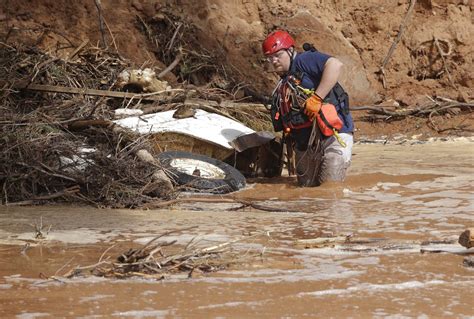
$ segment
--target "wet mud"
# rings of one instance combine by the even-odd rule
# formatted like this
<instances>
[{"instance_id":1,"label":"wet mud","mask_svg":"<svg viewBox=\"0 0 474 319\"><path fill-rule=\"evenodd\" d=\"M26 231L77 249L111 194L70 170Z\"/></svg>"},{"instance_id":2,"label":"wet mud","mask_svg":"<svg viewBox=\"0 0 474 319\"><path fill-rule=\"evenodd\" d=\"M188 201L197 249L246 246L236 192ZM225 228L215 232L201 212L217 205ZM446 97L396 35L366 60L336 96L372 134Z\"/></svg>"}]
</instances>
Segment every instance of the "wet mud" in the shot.
<instances>
[{"instance_id":1,"label":"wet mud","mask_svg":"<svg viewBox=\"0 0 474 319\"><path fill-rule=\"evenodd\" d=\"M242 318L309 317L433 317L473 317L472 288L474 284L474 269L464 266L463 259L466 253L474 253L457 244L457 239L465 229L474 225L473 166L474 142L468 139L451 142L400 144L356 144L350 174L346 182L308 189L297 188L294 178L285 177L269 180L251 180L247 189L225 197L255 201L269 207L275 207L275 212L262 211L246 207L235 210L240 205L184 202L168 209L135 211L127 210L100 210L87 207L0 207L0 314L1 318L74 317L131 317L135 318L216 317ZM199 227L167 236L162 240L175 240L182 246L197 238L203 247L213 245L256 234L263 234L237 244L233 247L245 257L220 272L195 274L191 279L186 274L169 276L160 281L137 279L118 280L90 276L67 279L60 276L76 265L90 265L96 263L107 248L109 255L116 256L131 247L136 247L167 231L183 229L191 226ZM353 238L353 243L335 242L320 246L300 245L301 241L334 236ZM34 225L42 221L45 231L52 225L44 239L35 239Z\"/></svg>"}]
</instances>

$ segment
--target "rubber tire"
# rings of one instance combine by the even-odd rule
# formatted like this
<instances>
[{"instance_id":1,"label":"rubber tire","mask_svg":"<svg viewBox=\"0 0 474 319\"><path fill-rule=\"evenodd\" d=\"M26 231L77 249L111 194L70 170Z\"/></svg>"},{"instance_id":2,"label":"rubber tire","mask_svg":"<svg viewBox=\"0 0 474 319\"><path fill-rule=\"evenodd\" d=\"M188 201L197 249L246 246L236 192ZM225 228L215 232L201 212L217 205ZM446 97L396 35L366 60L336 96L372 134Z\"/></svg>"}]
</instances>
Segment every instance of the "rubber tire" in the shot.
<instances>
[{"instance_id":1,"label":"rubber tire","mask_svg":"<svg viewBox=\"0 0 474 319\"><path fill-rule=\"evenodd\" d=\"M184 185L189 190L200 192L206 192L218 194L223 194L232 192L244 188L246 184L245 177L235 168L221 161L204 155L181 151L168 151L159 154L157 157L163 167L170 172L170 178L178 185ZM205 162L217 167L223 171L226 176L223 178L206 178L193 175L183 172L172 166L171 162L176 159L190 159Z\"/></svg>"}]
</instances>

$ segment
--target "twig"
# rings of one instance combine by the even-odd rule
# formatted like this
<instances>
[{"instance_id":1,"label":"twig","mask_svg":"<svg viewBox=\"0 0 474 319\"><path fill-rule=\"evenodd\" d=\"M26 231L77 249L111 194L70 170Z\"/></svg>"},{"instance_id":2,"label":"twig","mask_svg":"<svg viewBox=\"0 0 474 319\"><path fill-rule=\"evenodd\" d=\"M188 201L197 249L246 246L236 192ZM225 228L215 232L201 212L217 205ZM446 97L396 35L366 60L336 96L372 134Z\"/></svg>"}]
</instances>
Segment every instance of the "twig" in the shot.
<instances>
[{"instance_id":1,"label":"twig","mask_svg":"<svg viewBox=\"0 0 474 319\"><path fill-rule=\"evenodd\" d=\"M68 265L70 264L75 257L72 257L71 259L56 271L54 275L55 276Z\"/></svg>"},{"instance_id":2,"label":"twig","mask_svg":"<svg viewBox=\"0 0 474 319\"><path fill-rule=\"evenodd\" d=\"M63 275L63 277L67 278L71 277L78 271L82 270L86 270L93 269L104 264L110 264L110 262L106 261L100 261L92 265L83 266L79 266L75 267Z\"/></svg>"},{"instance_id":3,"label":"twig","mask_svg":"<svg viewBox=\"0 0 474 319\"><path fill-rule=\"evenodd\" d=\"M167 49L169 51L171 50L174 44L175 39L180 29L183 25L183 23L179 22L177 27L171 39Z\"/></svg>"},{"instance_id":4,"label":"twig","mask_svg":"<svg viewBox=\"0 0 474 319\"><path fill-rule=\"evenodd\" d=\"M406 25L412 13L414 7L416 3L416 0L411 0L408 10L399 28L399 31L396 39L395 40L392 44L385 58L384 59L380 68L381 77L382 79L383 87L386 88L385 73L385 67L388 63L391 57L395 50L397 45L401 38L404 31Z\"/></svg>"},{"instance_id":5,"label":"twig","mask_svg":"<svg viewBox=\"0 0 474 319\"><path fill-rule=\"evenodd\" d=\"M15 51L17 50L13 47L1 41L0 40L0 45L2 45L11 49Z\"/></svg>"},{"instance_id":6,"label":"twig","mask_svg":"<svg viewBox=\"0 0 474 319\"><path fill-rule=\"evenodd\" d=\"M219 203L239 203L247 207L248 206L252 207L258 210L274 212L290 212L290 210L281 208L273 207L266 206L243 200L234 199L226 198L209 198L193 197L188 198L175 199L167 201L152 202L148 203L143 206L144 209L154 209L161 208L173 205L178 203L185 202L196 202Z\"/></svg>"},{"instance_id":7,"label":"twig","mask_svg":"<svg viewBox=\"0 0 474 319\"><path fill-rule=\"evenodd\" d=\"M148 242L139 249L137 250L131 255L125 258L125 261L130 260L137 255L142 252L154 242L160 238L169 235L173 233L189 230L196 228L198 227L196 226L190 226L192 227L188 227L188 228L171 231L166 232L154 238Z\"/></svg>"},{"instance_id":8,"label":"twig","mask_svg":"<svg viewBox=\"0 0 474 319\"><path fill-rule=\"evenodd\" d=\"M107 48L107 46L105 38L104 23L103 15L102 13L101 0L94 0L98 11L99 17L99 26L101 34L103 48Z\"/></svg>"},{"instance_id":9,"label":"twig","mask_svg":"<svg viewBox=\"0 0 474 319\"><path fill-rule=\"evenodd\" d=\"M32 166L22 162L18 162L18 164L28 168L32 168L37 170L45 174L74 182L77 182L77 180L71 177L60 174L55 173L49 168L42 163L40 163L44 168L49 170L52 172L44 171L46 170L39 168L41 167ZM79 186L74 186L77 187Z\"/></svg>"},{"instance_id":10,"label":"twig","mask_svg":"<svg viewBox=\"0 0 474 319\"><path fill-rule=\"evenodd\" d=\"M449 42L448 45L448 53L443 52L440 46L438 39L434 36L433 35L433 39L435 46L436 46L439 53L443 62L443 66L446 73L447 73L448 79L452 87L456 89L456 87L449 71L445 57L445 56L449 55L450 52L449 47Z\"/></svg>"},{"instance_id":11,"label":"twig","mask_svg":"<svg viewBox=\"0 0 474 319\"><path fill-rule=\"evenodd\" d=\"M438 102L434 101L434 104L423 108L418 108L408 109L396 111L389 111L383 107L373 106L368 106L352 107L351 110L356 111L369 110L376 114L385 115L396 118L399 118L409 116L424 116L428 114L429 119L435 114L448 109L456 107L468 108L469 109L474 108L474 103L466 103L458 102L451 100L451 102L443 105Z\"/></svg>"},{"instance_id":12,"label":"twig","mask_svg":"<svg viewBox=\"0 0 474 319\"><path fill-rule=\"evenodd\" d=\"M36 201L49 200L65 196L69 196L75 193L80 192L80 187L76 185L72 187L64 189L64 190L59 192L47 195L34 197L33 199L17 202L11 202L4 205L8 206L19 206L32 205Z\"/></svg>"},{"instance_id":13,"label":"twig","mask_svg":"<svg viewBox=\"0 0 474 319\"><path fill-rule=\"evenodd\" d=\"M72 59L89 43L89 40L86 40L80 44L68 57L67 60L71 60Z\"/></svg>"},{"instance_id":14,"label":"twig","mask_svg":"<svg viewBox=\"0 0 474 319\"><path fill-rule=\"evenodd\" d=\"M41 63L36 66L35 67L36 70L34 74L28 81L26 85L28 85L34 81L37 76L40 72L42 68L50 64L55 62L61 58L58 57L53 57Z\"/></svg>"},{"instance_id":15,"label":"twig","mask_svg":"<svg viewBox=\"0 0 474 319\"><path fill-rule=\"evenodd\" d=\"M99 259L99 263L102 262L103 257L105 256L107 252L111 250L112 248L116 246L116 244L113 244L113 245L107 248L102 254Z\"/></svg>"},{"instance_id":16,"label":"twig","mask_svg":"<svg viewBox=\"0 0 474 319\"><path fill-rule=\"evenodd\" d=\"M112 43L115 49L116 53L118 53L118 49L116 44L115 37L114 37L112 32L106 20L105 19L104 17L103 20L108 31L112 40Z\"/></svg>"},{"instance_id":17,"label":"twig","mask_svg":"<svg viewBox=\"0 0 474 319\"><path fill-rule=\"evenodd\" d=\"M157 75L157 78L161 78L163 77L173 69L177 66L181 59L182 55L181 51L180 51L172 63Z\"/></svg>"}]
</instances>

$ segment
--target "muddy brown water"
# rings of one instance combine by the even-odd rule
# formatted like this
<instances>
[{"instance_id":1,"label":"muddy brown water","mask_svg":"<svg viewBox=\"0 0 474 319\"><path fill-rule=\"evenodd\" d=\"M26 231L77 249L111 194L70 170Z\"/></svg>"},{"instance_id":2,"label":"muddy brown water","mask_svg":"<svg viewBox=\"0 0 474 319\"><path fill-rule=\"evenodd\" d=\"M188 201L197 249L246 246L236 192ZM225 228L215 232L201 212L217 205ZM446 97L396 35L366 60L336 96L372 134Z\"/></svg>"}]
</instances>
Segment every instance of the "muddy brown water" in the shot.
<instances>
[{"instance_id":1,"label":"muddy brown water","mask_svg":"<svg viewBox=\"0 0 474 319\"><path fill-rule=\"evenodd\" d=\"M303 317L326 318L374 318L397 317L440 318L473 318L474 269L463 266L463 256L458 254L467 251L456 242L463 229L474 226L473 166L474 148L473 138L446 142L356 145L350 175L346 183L325 185L319 188L305 189L295 187L293 178L252 181L247 189L228 196L255 201L265 206L278 208L274 213L247 208L234 211L227 210L235 204L185 203L166 209L144 211L128 210L102 210L86 207L0 207L0 317L5 318L71 317L194 318L296 318ZM259 256L244 259L224 270L189 278L184 274L157 281L140 279L116 280L94 277L54 280L44 278L62 273L74 266L95 264L106 249L117 244L109 253L115 255L167 231L183 229L193 225L199 227L167 236L184 245L197 236L202 246L209 246L254 234L263 234L233 247L244 254L252 252ZM373 239L375 243L306 248L298 244L298 240L351 234L355 238ZM53 225L45 240L34 240L34 225L42 220L46 227ZM440 253L421 253L421 249L444 251Z\"/></svg>"}]
</instances>

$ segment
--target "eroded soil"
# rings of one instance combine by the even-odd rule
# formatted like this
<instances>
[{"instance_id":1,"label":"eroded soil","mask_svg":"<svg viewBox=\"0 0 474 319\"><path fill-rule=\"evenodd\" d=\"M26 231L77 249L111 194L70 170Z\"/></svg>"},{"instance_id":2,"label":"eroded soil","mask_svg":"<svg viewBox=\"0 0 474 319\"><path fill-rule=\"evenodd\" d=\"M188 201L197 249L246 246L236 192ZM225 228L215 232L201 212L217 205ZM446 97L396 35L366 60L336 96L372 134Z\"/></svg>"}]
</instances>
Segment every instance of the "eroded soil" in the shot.
<instances>
[{"instance_id":1,"label":"eroded soil","mask_svg":"<svg viewBox=\"0 0 474 319\"><path fill-rule=\"evenodd\" d=\"M102 2L102 12L106 25L104 32L100 31L98 12L94 1L70 2L66 3L48 0L20 1L8 1L0 2L0 33L7 47L11 45L34 47L66 60L85 41L103 47L103 39L107 49L125 57L133 67L151 67L159 73L175 59L180 47L184 49L182 60L165 78L174 87L184 83L227 90L237 99L248 99L256 95L269 95L278 79L277 75L269 70L261 54L261 43L268 32L277 28L285 28L294 36L299 50L306 41L312 43L320 50L340 59L345 65L340 81L349 93L352 106L380 105L398 110L420 107L433 104L433 99L439 97L458 102L470 102L473 98L473 45L472 0L417 0L408 17L411 0L293 1L260 0L256 1L227 1L123 0ZM366 111L355 111L357 133L361 136L393 136L398 134L431 136L472 134L474 123L470 107L456 107L448 114L441 116L434 114L432 122L425 117L407 117L400 120L366 120ZM385 87L381 77L381 67L398 35L400 40L385 66Z\"/></svg>"},{"instance_id":2,"label":"eroded soil","mask_svg":"<svg viewBox=\"0 0 474 319\"><path fill-rule=\"evenodd\" d=\"M186 203L164 210L137 211L125 210L103 210L75 207L44 207L0 208L0 316L5 317L86 317L218 317L385 317L389 316L430 317L473 317L472 302L473 269L463 266L463 254L468 251L456 243L460 233L474 224L473 175L472 161L474 150L472 138L453 141L422 143L415 141L400 144L357 144L349 179L343 184L325 185L319 188L296 188L294 178L252 181L246 190L227 196L256 201L269 207L286 208L284 212L267 212L246 208L235 211L229 211L235 204ZM186 245L192 238L198 238L203 247L257 234L263 235L235 244L234 249L241 252L242 259L224 270L209 274L169 276L160 281L140 279L116 280L93 277L66 279L60 275L72 266L96 264L104 251L114 245L109 254L115 256L167 231L183 229L193 225L199 227L168 236L162 240L177 239L180 245ZM305 249L297 240L351 234L355 238L371 239L368 243L340 244ZM53 225L45 240L35 240L32 224L39 223L41 217L44 225ZM444 253L429 253L434 250ZM55 279L44 279L56 275Z\"/></svg>"}]
</instances>

